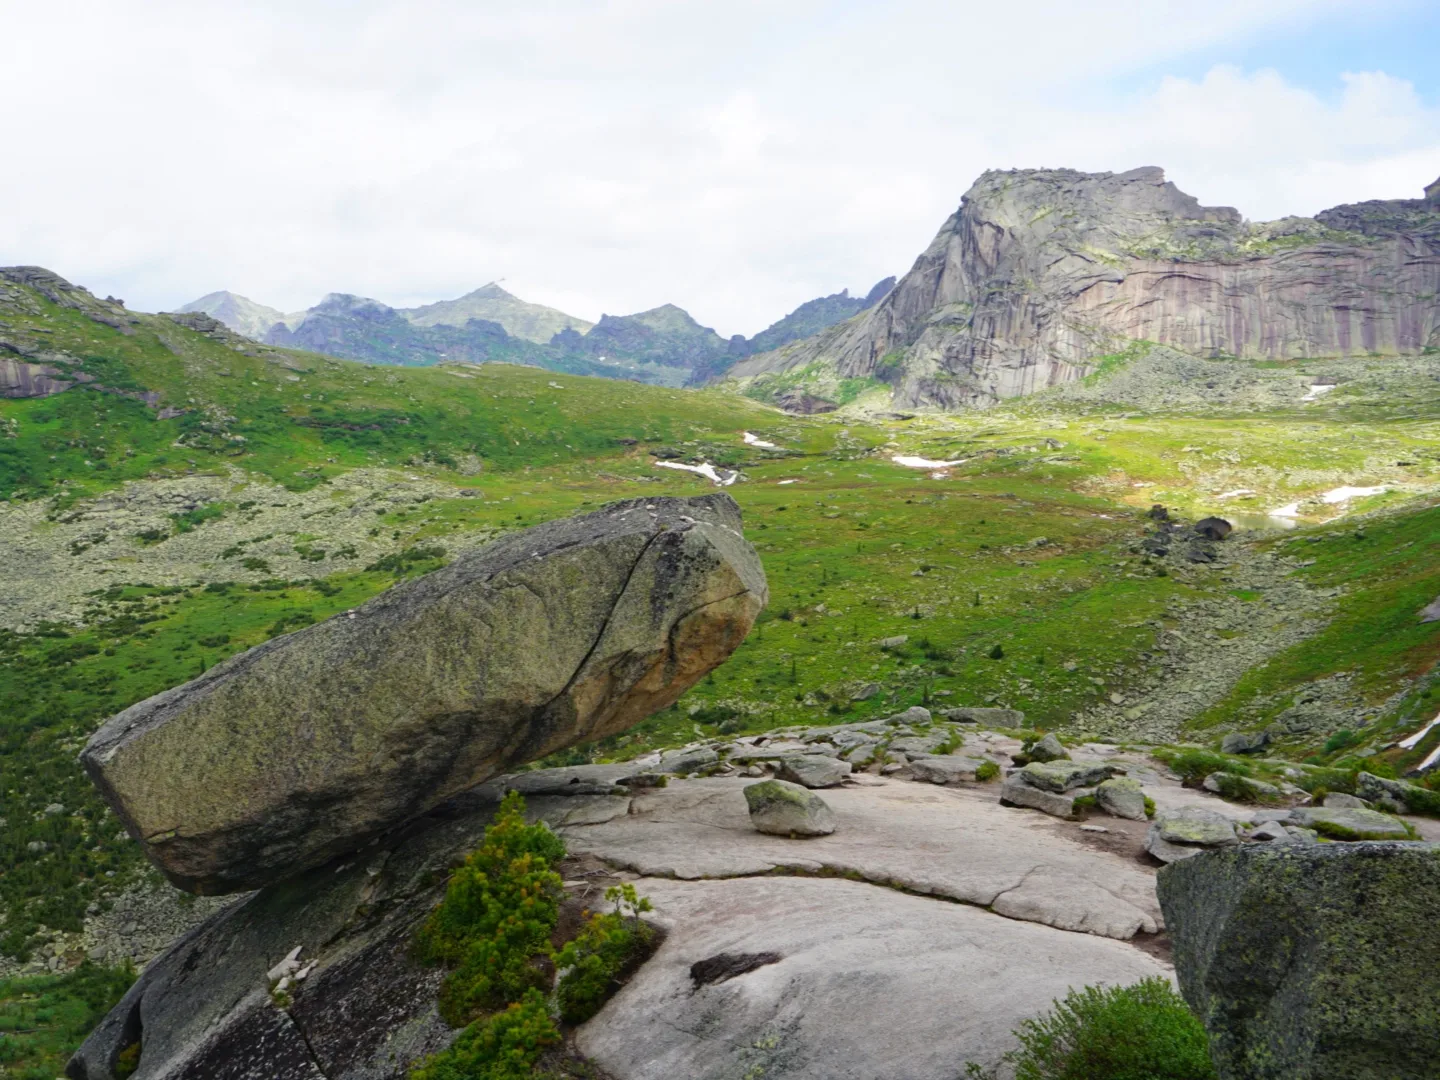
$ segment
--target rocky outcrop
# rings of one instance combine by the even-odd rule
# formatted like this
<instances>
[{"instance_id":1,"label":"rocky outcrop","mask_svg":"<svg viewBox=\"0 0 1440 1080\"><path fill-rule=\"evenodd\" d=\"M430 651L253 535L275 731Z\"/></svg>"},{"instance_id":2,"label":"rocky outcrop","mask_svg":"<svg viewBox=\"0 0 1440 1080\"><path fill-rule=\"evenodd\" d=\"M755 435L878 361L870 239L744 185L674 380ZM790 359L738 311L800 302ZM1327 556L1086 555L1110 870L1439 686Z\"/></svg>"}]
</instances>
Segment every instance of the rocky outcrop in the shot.
<instances>
[{"instance_id":1,"label":"rocky outcrop","mask_svg":"<svg viewBox=\"0 0 1440 1080\"><path fill-rule=\"evenodd\" d=\"M479 782L564 747L622 731L671 703L740 644L768 596L755 551L742 539L739 509L727 495L635 500L514 534L337 617L241 653L184 686L149 699L112 718L93 736L81 756L87 771L145 852L175 885L206 895L255 888L293 875L350 851Z\"/></svg>"},{"instance_id":2,"label":"rocky outcrop","mask_svg":"<svg viewBox=\"0 0 1440 1080\"><path fill-rule=\"evenodd\" d=\"M662 947L603 1010L575 1031L576 1043L602 1074L618 1078L735 1077L765 1065L769 1076L951 1076L968 1059L992 1068L1012 1043L1010 1031L1071 987L1099 980L1122 985L1165 972L1161 962L1124 940L1159 928L1151 874L1131 859L1087 848L1000 810L984 792L874 780L826 792L842 827L802 841L755 831L745 781L732 777L680 781L632 796L612 794L654 761L519 773L468 791L360 852L233 903L148 966L135 986L83 1046L67 1071L72 1080L114 1080L120 1051L139 1042L139 1080L402 1080L418 1058L447 1044L455 1035L436 1014L440 970L417 966L410 956L414 930L441 897L447 871L478 845L504 788L524 790L529 813L553 825L578 860L566 875L577 905L604 893L604 865L649 867L653 877L633 884L656 905L652 918L667 930Z\"/></svg>"},{"instance_id":3,"label":"rocky outcrop","mask_svg":"<svg viewBox=\"0 0 1440 1080\"><path fill-rule=\"evenodd\" d=\"M991 403L1078 379L1094 369L1099 358L1146 340L1196 355L1277 358L1417 353L1440 344L1440 205L1427 188L1427 199L1364 203L1265 224L1249 224L1231 207L1205 207L1166 181L1162 169L1148 167L1117 174L1053 170L992 171L982 174L931 244L885 299L863 316L811 338L737 364L730 376L792 389L797 377L823 399L840 378L876 379L891 384L896 404L950 407Z\"/></svg>"},{"instance_id":4,"label":"rocky outcrop","mask_svg":"<svg viewBox=\"0 0 1440 1080\"><path fill-rule=\"evenodd\" d=\"M28 363L10 359L0 358L0 398L34 398L51 396L75 386L76 380L64 378L65 373L53 367Z\"/></svg>"},{"instance_id":5,"label":"rocky outcrop","mask_svg":"<svg viewBox=\"0 0 1440 1080\"><path fill-rule=\"evenodd\" d=\"M1440 933L1436 929L1436 896L1440 894L1440 844L1365 843L1328 845L1266 844L1233 848L1171 865L1160 872L1157 891L1173 941L1176 970L1183 995L1208 1029L1220 1080L1287 1080L1294 1077L1331 1077L1361 1080L1432 1076L1440 1056Z\"/></svg>"}]
</instances>

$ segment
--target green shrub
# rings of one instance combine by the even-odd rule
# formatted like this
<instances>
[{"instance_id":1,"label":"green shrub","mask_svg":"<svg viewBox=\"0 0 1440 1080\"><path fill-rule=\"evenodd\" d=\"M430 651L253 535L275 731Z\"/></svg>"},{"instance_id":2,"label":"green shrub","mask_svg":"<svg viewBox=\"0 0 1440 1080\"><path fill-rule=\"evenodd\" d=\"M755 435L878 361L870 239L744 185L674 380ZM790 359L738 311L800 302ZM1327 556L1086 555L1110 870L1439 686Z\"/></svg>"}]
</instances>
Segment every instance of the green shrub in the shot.
<instances>
[{"instance_id":1,"label":"green shrub","mask_svg":"<svg viewBox=\"0 0 1440 1080\"><path fill-rule=\"evenodd\" d=\"M987 782L996 779L1000 774L1000 767L996 762L987 760L981 763L976 770L976 780L980 782Z\"/></svg>"},{"instance_id":2,"label":"green shrub","mask_svg":"<svg viewBox=\"0 0 1440 1080\"><path fill-rule=\"evenodd\" d=\"M606 899L616 904L613 912L593 915L576 938L567 944L555 958L556 967L566 972L559 982L556 995L562 1017L567 1023L578 1024L591 1018L618 987L619 981L647 952L655 932L638 918L641 913L652 910L649 899L638 897L632 884L607 889Z\"/></svg>"},{"instance_id":3,"label":"green shrub","mask_svg":"<svg viewBox=\"0 0 1440 1080\"><path fill-rule=\"evenodd\" d=\"M526 825L524 818L524 802L515 791L506 796L481 845L451 877L445 898L421 929L415 946L420 960L454 966L441 986L440 1013L453 1026L462 1026L483 1011L502 1008L545 983L544 973L533 961L549 951L549 937L558 920L561 879L553 869L564 855L564 844L542 824Z\"/></svg>"},{"instance_id":4,"label":"green shrub","mask_svg":"<svg viewBox=\"0 0 1440 1080\"><path fill-rule=\"evenodd\" d=\"M1228 756L1204 750L1183 750L1162 755L1171 769L1187 784L1197 785L1207 776L1215 772L1223 772L1241 775L1249 775L1250 767L1246 764Z\"/></svg>"},{"instance_id":5,"label":"green shrub","mask_svg":"<svg viewBox=\"0 0 1440 1080\"><path fill-rule=\"evenodd\" d=\"M509 1005L504 1011L467 1027L449 1048L424 1060L410 1072L410 1080L530 1080L536 1075L535 1069L546 1049L560 1042L560 1035L550 1016L545 998L537 989L529 989L520 1002Z\"/></svg>"},{"instance_id":6,"label":"green shrub","mask_svg":"<svg viewBox=\"0 0 1440 1080\"><path fill-rule=\"evenodd\" d=\"M1343 729L1336 732L1327 738L1323 748L1324 753L1334 753L1357 744L1360 740L1356 733L1347 729Z\"/></svg>"},{"instance_id":7,"label":"green shrub","mask_svg":"<svg viewBox=\"0 0 1440 1080\"><path fill-rule=\"evenodd\" d=\"M1303 771L1302 775L1294 780L1295 784L1310 793L1313 799L1317 791L1323 794L1334 791L1349 794L1355 794L1357 772L1335 768L1311 768Z\"/></svg>"},{"instance_id":8,"label":"green shrub","mask_svg":"<svg viewBox=\"0 0 1440 1080\"><path fill-rule=\"evenodd\" d=\"M1014 1033L1022 1045L1004 1059L1015 1068L1015 1080L1212 1080L1216 1076L1208 1051L1208 1039L1204 1029L1166 979L1155 976L1128 987L1090 987L1072 991L1045 1016L1023 1022Z\"/></svg>"},{"instance_id":9,"label":"green shrub","mask_svg":"<svg viewBox=\"0 0 1440 1080\"><path fill-rule=\"evenodd\" d=\"M1157 808L1153 799L1148 796L1144 796L1144 809L1147 818L1152 818L1156 815Z\"/></svg>"}]
</instances>

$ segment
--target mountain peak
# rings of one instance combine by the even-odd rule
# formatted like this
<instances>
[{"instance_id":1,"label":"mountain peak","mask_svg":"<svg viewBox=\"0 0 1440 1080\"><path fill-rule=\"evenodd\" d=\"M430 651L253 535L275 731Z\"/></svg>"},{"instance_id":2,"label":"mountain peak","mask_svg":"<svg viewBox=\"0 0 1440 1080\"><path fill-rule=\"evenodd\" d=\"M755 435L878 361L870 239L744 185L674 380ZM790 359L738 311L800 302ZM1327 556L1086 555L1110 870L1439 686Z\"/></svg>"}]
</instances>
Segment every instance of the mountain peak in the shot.
<instances>
[{"instance_id":1,"label":"mountain peak","mask_svg":"<svg viewBox=\"0 0 1440 1080\"><path fill-rule=\"evenodd\" d=\"M1424 189L1426 200L1435 203L1440 204L1440 177Z\"/></svg>"},{"instance_id":2,"label":"mountain peak","mask_svg":"<svg viewBox=\"0 0 1440 1080\"><path fill-rule=\"evenodd\" d=\"M454 300L440 301L401 312L413 324L424 327L440 325L463 327L473 318L500 324L510 336L541 344L547 343L557 334L572 328L583 335L593 324L552 308L523 301L493 281Z\"/></svg>"}]
</instances>

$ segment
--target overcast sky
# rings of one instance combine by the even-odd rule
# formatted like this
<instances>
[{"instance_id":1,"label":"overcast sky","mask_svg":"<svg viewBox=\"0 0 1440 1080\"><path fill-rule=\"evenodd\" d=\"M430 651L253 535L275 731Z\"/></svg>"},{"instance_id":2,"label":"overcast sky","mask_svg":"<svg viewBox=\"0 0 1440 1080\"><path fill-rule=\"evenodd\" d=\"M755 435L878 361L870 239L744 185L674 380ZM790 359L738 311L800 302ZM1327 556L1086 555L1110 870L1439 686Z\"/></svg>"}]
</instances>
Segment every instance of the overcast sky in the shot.
<instances>
[{"instance_id":1,"label":"overcast sky","mask_svg":"<svg viewBox=\"0 0 1440 1080\"><path fill-rule=\"evenodd\" d=\"M985 0L817 1L286 0L279 2L0 0L0 263L37 263L141 310L168 309L223 287L286 311L308 307L329 291L355 292L403 307L458 295L495 278L517 295L591 319L675 302L723 334L754 333L803 300L904 272L983 169L1066 166L1095 171L1161 164L1184 191L1260 220L1371 198L1415 197L1440 171L1440 5L1431 0Z\"/></svg>"}]
</instances>

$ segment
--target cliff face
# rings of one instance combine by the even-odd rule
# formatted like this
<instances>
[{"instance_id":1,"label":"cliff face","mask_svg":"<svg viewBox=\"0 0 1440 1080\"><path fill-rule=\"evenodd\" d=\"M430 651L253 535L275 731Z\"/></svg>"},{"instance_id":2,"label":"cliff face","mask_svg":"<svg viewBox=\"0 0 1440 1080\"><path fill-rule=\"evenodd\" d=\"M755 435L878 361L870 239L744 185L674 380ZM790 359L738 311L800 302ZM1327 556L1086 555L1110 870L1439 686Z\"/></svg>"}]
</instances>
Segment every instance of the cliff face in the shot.
<instances>
[{"instance_id":1,"label":"cliff face","mask_svg":"<svg viewBox=\"0 0 1440 1080\"><path fill-rule=\"evenodd\" d=\"M1094 358L1118 351L1132 340L1151 340L1197 355L1259 359L1362 354L1412 354L1440 344L1440 182L1427 189L1427 198L1341 206L1316 216L1250 225L1232 208L1205 207L1167 181L1159 168L1142 168L1119 174L1054 170L986 172L907 274L870 312L801 342L744 361L730 372L739 379L774 379L806 369L822 379L875 378L893 384L896 404L954 406L988 403L1080 378Z\"/></svg>"}]
</instances>

